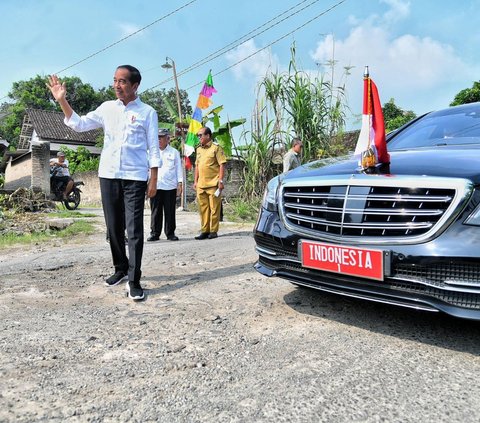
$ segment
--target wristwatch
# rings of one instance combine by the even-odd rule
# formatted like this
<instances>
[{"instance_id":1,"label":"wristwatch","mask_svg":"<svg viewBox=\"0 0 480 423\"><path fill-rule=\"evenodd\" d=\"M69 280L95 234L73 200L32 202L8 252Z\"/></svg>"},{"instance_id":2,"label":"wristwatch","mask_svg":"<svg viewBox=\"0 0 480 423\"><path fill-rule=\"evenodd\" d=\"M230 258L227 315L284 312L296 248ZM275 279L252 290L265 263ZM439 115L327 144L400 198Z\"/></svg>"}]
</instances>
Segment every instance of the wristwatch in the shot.
<instances>
[{"instance_id":1,"label":"wristwatch","mask_svg":"<svg viewBox=\"0 0 480 423\"><path fill-rule=\"evenodd\" d=\"M223 180L219 180L219 184L220 183L224 184L224 181Z\"/></svg>"}]
</instances>

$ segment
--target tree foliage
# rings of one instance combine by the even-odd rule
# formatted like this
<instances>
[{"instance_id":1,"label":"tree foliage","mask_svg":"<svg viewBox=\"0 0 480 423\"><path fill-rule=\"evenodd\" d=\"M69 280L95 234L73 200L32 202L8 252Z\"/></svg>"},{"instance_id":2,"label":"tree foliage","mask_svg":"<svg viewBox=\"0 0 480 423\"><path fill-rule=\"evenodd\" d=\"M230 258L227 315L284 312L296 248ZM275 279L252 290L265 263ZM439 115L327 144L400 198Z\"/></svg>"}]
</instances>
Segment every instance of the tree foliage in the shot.
<instances>
[{"instance_id":1,"label":"tree foliage","mask_svg":"<svg viewBox=\"0 0 480 423\"><path fill-rule=\"evenodd\" d=\"M223 105L216 107L206 113L202 120L204 125L208 127L208 122L213 122L212 138L215 139L224 151L227 157L232 157L232 147L234 143L231 130L235 127L243 125L246 121L246 119L242 118L234 120L230 120L223 124L221 122L221 118L220 114L223 109Z\"/></svg>"},{"instance_id":2,"label":"tree foliage","mask_svg":"<svg viewBox=\"0 0 480 423\"><path fill-rule=\"evenodd\" d=\"M454 106L458 105L471 103L480 101L480 81L473 82L472 88L467 88L462 90L454 96L454 100L450 104L450 106Z\"/></svg>"},{"instance_id":3,"label":"tree foliage","mask_svg":"<svg viewBox=\"0 0 480 423\"><path fill-rule=\"evenodd\" d=\"M6 102L0 105L0 137L5 139L13 146L17 145L26 109L30 108L61 111L60 107L54 100L46 84L48 79L42 75L38 75L28 80L14 82L8 96L11 102ZM116 98L113 88L109 86L95 90L90 84L82 82L79 77L66 77L60 79L67 84L67 99L74 110L81 115L93 110L105 101L112 100ZM176 106L174 110L166 103L177 104L175 90L171 89L167 91L163 89L154 91L146 91L140 95L141 100L150 105L157 111L160 121L167 122L174 124L178 119ZM191 114L192 110L186 92L180 89L180 94L183 116Z\"/></svg>"},{"instance_id":4,"label":"tree foliage","mask_svg":"<svg viewBox=\"0 0 480 423\"><path fill-rule=\"evenodd\" d=\"M176 89L170 89L168 90L162 89L160 90L149 90L140 94L140 99L145 103L153 107L157 112L159 121L161 122L174 123L179 121L176 93ZM180 101L182 114L182 120L188 115L191 115L192 111L187 92L184 90L179 90Z\"/></svg>"},{"instance_id":5,"label":"tree foliage","mask_svg":"<svg viewBox=\"0 0 480 423\"><path fill-rule=\"evenodd\" d=\"M3 104L3 108L5 116L0 123L0 135L13 145L17 145L26 108L31 108L61 111L60 107L54 101L49 89L46 85L47 78L37 74L35 77L25 81L14 82L8 96L12 102ZM83 114L97 107L102 101L104 97L94 90L90 84L85 84L77 77L66 77L61 80L66 83L67 89L67 97L74 110L81 114ZM107 92L106 88L102 93L103 94Z\"/></svg>"},{"instance_id":6,"label":"tree foliage","mask_svg":"<svg viewBox=\"0 0 480 423\"><path fill-rule=\"evenodd\" d=\"M416 117L416 114L412 111L406 111L397 106L394 102L394 98L390 98L389 102L385 103L382 109L385 123L385 128L387 133L392 131L398 128L407 123Z\"/></svg>"}]
</instances>

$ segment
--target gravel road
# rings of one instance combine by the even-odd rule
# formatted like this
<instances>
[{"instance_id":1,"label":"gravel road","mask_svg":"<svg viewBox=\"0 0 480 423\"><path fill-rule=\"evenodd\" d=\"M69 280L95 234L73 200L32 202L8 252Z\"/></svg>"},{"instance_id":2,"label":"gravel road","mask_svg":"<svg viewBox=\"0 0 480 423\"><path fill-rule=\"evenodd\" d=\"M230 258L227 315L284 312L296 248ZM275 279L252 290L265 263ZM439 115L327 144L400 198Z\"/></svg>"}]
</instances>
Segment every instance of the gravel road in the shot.
<instances>
[{"instance_id":1,"label":"gravel road","mask_svg":"<svg viewBox=\"0 0 480 423\"><path fill-rule=\"evenodd\" d=\"M99 233L64 243L60 241L0 251L0 422L406 422L480 422L480 324L436 314L430 314L348 299L300 288L278 278L266 279L251 268L256 259L251 225L222 223L219 239L195 241L199 221L196 213L178 212L178 242L162 241L145 244L142 283L146 289L147 301L136 303L126 298L124 285L108 288L102 282L112 271L109 248L105 242L102 217L95 218Z\"/></svg>"}]
</instances>

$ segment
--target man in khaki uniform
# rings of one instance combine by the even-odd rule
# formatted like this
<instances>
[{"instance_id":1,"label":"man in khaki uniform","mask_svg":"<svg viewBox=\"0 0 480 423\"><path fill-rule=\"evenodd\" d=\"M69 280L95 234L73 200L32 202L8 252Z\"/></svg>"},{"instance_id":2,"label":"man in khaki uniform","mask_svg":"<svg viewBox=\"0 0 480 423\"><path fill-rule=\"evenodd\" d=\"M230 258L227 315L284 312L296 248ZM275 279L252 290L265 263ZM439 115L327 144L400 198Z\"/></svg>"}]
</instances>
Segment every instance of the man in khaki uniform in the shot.
<instances>
[{"instance_id":1,"label":"man in khaki uniform","mask_svg":"<svg viewBox=\"0 0 480 423\"><path fill-rule=\"evenodd\" d=\"M221 192L224 188L224 177L226 158L222 148L217 144L212 141L212 134L210 128L204 127L198 131L197 135L200 140L200 145L196 151L196 155L194 185L194 189L196 190L201 220L201 233L194 238L199 240L216 238L219 227L221 203Z\"/></svg>"}]
</instances>

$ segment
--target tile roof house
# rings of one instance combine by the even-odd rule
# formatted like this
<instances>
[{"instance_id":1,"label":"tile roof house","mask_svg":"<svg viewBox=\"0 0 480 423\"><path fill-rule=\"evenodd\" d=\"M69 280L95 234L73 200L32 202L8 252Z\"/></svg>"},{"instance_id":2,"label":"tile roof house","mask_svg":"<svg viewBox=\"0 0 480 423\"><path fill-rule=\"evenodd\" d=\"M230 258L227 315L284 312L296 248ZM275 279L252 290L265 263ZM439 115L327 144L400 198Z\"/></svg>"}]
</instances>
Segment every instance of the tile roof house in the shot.
<instances>
[{"instance_id":1,"label":"tile roof house","mask_svg":"<svg viewBox=\"0 0 480 423\"><path fill-rule=\"evenodd\" d=\"M50 150L53 156L62 146L74 149L78 146L83 146L89 150L92 154L100 154L101 150L96 145L98 137L103 136L103 130L99 129L83 132L76 132L64 124L64 116L63 112L50 111L37 109L27 109L22 128L18 145L18 149L25 149L30 150L31 144L48 141L50 144Z\"/></svg>"},{"instance_id":2,"label":"tile roof house","mask_svg":"<svg viewBox=\"0 0 480 423\"><path fill-rule=\"evenodd\" d=\"M101 129L84 132L75 132L64 124L64 114L60 112L35 109L27 109L24 119L16 152L6 152L7 162L5 169L5 175L4 190L11 191L21 187L29 188L49 193L50 189L50 169L49 162L50 158L55 156L63 145L73 150L82 145L93 154L98 156L102 150L96 146L99 137L103 135L103 130Z\"/></svg>"}]
</instances>

